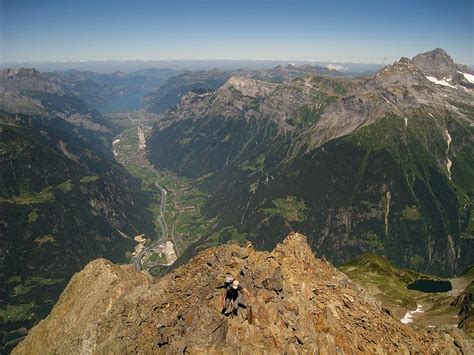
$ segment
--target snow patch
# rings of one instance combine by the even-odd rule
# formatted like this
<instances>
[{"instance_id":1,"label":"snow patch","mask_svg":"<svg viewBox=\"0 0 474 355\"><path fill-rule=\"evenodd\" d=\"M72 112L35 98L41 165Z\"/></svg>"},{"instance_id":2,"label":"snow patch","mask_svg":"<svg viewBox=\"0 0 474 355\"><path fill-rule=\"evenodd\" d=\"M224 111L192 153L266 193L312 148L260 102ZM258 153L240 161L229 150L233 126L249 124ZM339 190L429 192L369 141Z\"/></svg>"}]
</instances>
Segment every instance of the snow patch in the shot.
<instances>
[{"instance_id":1,"label":"snow patch","mask_svg":"<svg viewBox=\"0 0 474 355\"><path fill-rule=\"evenodd\" d=\"M407 128L408 121L409 120L405 117L404 116L405 125Z\"/></svg>"},{"instance_id":2,"label":"snow patch","mask_svg":"<svg viewBox=\"0 0 474 355\"><path fill-rule=\"evenodd\" d=\"M457 72L461 74L462 74L469 83L474 83L474 75L466 73L464 73L460 71Z\"/></svg>"},{"instance_id":3,"label":"snow patch","mask_svg":"<svg viewBox=\"0 0 474 355\"><path fill-rule=\"evenodd\" d=\"M408 311L400 321L404 324L408 324L413 322L413 318L414 314L419 313L424 313L423 308L423 306L419 304L417 304L417 306L416 310L412 311Z\"/></svg>"},{"instance_id":4,"label":"snow patch","mask_svg":"<svg viewBox=\"0 0 474 355\"><path fill-rule=\"evenodd\" d=\"M427 79L436 84L453 88L457 88L456 87L452 85L448 82L449 80L450 82L451 78L443 78L442 80L438 80L436 77L430 76L426 76Z\"/></svg>"}]
</instances>

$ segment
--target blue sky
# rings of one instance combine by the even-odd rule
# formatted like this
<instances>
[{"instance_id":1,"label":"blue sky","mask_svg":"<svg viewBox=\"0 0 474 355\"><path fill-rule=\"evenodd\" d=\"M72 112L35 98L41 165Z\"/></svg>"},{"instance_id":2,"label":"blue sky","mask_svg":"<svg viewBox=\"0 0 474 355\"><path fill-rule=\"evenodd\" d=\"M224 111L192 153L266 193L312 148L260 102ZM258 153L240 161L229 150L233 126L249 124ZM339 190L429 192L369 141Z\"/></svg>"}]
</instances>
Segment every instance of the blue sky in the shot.
<instances>
[{"instance_id":1,"label":"blue sky","mask_svg":"<svg viewBox=\"0 0 474 355\"><path fill-rule=\"evenodd\" d=\"M396 1L372 0L335 0L331 1L287 0L260 1L256 0L175 0L171 1L129 0L0 0L0 61L5 62L38 61L66 61L108 59L272 59L369 62L375 63L390 62L402 56L409 56L438 47L444 48L458 62L474 65L474 0L400 0Z\"/></svg>"}]
</instances>

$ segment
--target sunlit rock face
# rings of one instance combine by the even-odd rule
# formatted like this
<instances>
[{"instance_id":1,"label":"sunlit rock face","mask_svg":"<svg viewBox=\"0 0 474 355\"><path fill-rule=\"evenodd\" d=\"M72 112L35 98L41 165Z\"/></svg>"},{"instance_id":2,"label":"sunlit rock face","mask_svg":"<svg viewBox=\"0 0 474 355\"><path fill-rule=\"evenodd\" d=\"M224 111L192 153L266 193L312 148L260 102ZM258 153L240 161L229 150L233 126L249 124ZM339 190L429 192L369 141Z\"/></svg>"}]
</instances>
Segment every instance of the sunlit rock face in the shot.
<instances>
[{"instance_id":1,"label":"sunlit rock face","mask_svg":"<svg viewBox=\"0 0 474 355\"><path fill-rule=\"evenodd\" d=\"M400 323L363 289L325 261L316 258L302 234L292 233L271 252L257 252L250 246L227 245L205 250L188 263L160 279L155 280L129 266L119 266L102 259L92 262L73 277L51 314L30 332L26 339L14 350L14 354L41 353L173 353L182 352L197 353L206 352L217 353L228 352L261 353L265 352L380 353L408 352L460 354L464 343L453 335L414 330ZM250 300L241 299L247 308L240 307L237 317L226 316L220 312L221 286L228 272L240 280L253 296Z\"/></svg>"}]
</instances>

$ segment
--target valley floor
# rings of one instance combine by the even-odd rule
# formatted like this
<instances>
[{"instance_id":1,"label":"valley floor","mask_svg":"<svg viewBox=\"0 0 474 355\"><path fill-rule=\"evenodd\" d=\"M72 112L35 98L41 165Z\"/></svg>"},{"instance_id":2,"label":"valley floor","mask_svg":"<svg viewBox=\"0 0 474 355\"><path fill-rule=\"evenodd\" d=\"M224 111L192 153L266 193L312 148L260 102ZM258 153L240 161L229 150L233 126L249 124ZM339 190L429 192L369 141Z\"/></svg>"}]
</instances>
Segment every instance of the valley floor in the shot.
<instances>
[{"instance_id":1,"label":"valley floor","mask_svg":"<svg viewBox=\"0 0 474 355\"><path fill-rule=\"evenodd\" d=\"M109 118L124 129L113 139L113 151L116 158L127 170L142 181L142 190L155 193L157 202L150 205L156 227L155 236L138 236L137 246L133 255L132 262L140 269L147 269L154 275L160 275L165 268L173 264L176 260L187 248L191 244L201 237L209 228L212 222L203 217L201 210L206 201L206 194L194 186L192 181L177 175L169 171L159 170L152 166L146 157L145 142L157 116L141 111L112 114Z\"/></svg>"}]
</instances>

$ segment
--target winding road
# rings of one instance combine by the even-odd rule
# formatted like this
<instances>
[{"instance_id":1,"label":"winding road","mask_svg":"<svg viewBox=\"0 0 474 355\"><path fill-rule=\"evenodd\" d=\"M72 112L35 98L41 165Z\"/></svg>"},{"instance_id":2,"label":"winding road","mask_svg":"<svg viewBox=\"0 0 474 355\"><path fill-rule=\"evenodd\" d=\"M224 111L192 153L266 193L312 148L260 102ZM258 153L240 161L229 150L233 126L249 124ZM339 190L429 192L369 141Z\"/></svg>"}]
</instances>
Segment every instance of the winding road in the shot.
<instances>
[{"instance_id":1,"label":"winding road","mask_svg":"<svg viewBox=\"0 0 474 355\"><path fill-rule=\"evenodd\" d=\"M157 219L161 227L161 236L156 240L148 246L145 247L140 254L133 258L132 262L135 267L139 271L143 269L141 262L146 253L158 245L164 243L168 236L168 231L166 222L164 216L166 208L167 191L155 181L155 186L160 189L161 195L160 211L159 215Z\"/></svg>"},{"instance_id":2,"label":"winding road","mask_svg":"<svg viewBox=\"0 0 474 355\"><path fill-rule=\"evenodd\" d=\"M142 249L142 250L139 254L132 258L131 262L138 271L143 270L142 261L147 252L148 252L160 244L164 244L168 238L168 228L165 219L165 215L168 191L158 183L157 179L154 184L161 192L161 198L159 215L156 218L161 228L161 235L151 243ZM155 169L147 159L144 153L145 143L145 134L141 125L141 119L139 118L137 123L129 114L127 117L132 123L133 127L127 129L114 138L113 145L113 152L116 157L119 157L119 153L115 146L120 142L125 131L126 132L137 129L138 148L133 156L128 155L134 162L139 164L142 167L152 171L157 177L160 176L159 172ZM128 161L121 161L122 165L126 165Z\"/></svg>"}]
</instances>

